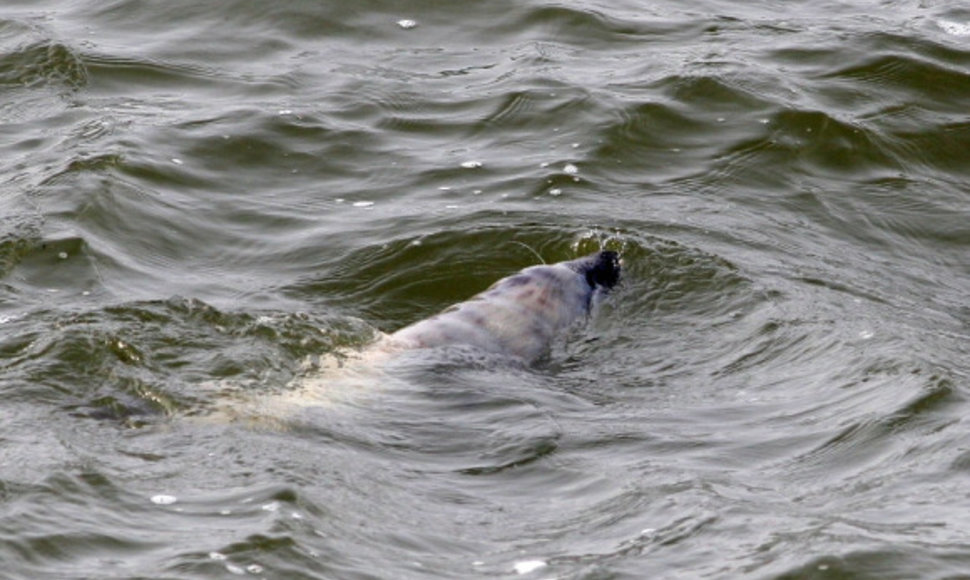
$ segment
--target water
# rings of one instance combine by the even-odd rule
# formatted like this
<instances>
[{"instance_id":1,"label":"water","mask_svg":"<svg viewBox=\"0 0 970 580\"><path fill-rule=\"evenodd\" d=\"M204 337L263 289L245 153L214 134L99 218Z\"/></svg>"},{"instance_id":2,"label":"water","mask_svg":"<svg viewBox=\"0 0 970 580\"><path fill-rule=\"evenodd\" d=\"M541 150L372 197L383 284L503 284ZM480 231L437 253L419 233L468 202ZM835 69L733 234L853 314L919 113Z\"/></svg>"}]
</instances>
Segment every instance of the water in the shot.
<instances>
[{"instance_id":1,"label":"water","mask_svg":"<svg viewBox=\"0 0 970 580\"><path fill-rule=\"evenodd\" d=\"M0 227L0 576L7 578L813 578L970 578L968 376L970 10L909 0L818 2L252 2L12 1L0 13ZM442 360L400 365L334 402L279 426L226 424L204 418L226 401L283 393L308 380L328 380L322 361L463 299L536 260L565 260L602 247L622 251L626 277L612 298L536 367Z\"/></svg>"}]
</instances>

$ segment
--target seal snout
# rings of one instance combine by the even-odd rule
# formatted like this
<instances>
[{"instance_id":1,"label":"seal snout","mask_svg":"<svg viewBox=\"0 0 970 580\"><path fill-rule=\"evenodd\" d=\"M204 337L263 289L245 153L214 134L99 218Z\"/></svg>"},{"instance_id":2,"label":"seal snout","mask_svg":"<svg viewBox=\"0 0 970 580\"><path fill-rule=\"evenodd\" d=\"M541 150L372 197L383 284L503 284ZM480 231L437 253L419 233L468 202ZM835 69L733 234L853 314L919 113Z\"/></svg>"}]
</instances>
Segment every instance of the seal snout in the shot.
<instances>
[{"instance_id":1,"label":"seal snout","mask_svg":"<svg viewBox=\"0 0 970 580\"><path fill-rule=\"evenodd\" d=\"M583 268L586 280L591 288L601 287L607 289L613 288L619 280L621 268L618 254L613 251L602 251L597 254L590 256L587 263L583 264Z\"/></svg>"}]
</instances>

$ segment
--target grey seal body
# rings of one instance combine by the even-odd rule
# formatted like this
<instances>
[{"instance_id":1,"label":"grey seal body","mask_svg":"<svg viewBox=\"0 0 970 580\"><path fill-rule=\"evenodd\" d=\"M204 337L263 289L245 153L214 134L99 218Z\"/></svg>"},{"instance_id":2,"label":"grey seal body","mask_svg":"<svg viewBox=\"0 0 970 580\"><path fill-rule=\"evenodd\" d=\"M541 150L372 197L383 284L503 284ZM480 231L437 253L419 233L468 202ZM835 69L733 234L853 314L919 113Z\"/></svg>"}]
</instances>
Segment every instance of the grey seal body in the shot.
<instances>
[{"instance_id":1,"label":"grey seal body","mask_svg":"<svg viewBox=\"0 0 970 580\"><path fill-rule=\"evenodd\" d=\"M379 386L385 388L396 383L394 373L385 373L387 365L400 360L406 352L454 346L470 348L531 363L547 353L553 341L574 324L587 316L596 297L614 287L620 275L620 266L617 254L611 251L603 251L576 260L531 267L498 281L485 291L438 314L383 337L363 350L339 357L329 356L321 359L318 373L299 379L293 387L282 392L225 404L209 415L207 421L230 422L241 421L252 426L285 428L308 408L325 409L339 403L364 400ZM406 379L402 388L410 388Z\"/></svg>"},{"instance_id":2,"label":"grey seal body","mask_svg":"<svg viewBox=\"0 0 970 580\"><path fill-rule=\"evenodd\" d=\"M617 283L621 271L617 252L602 251L579 259L548 265L533 266L498 281L485 291L438 314L397 331L384 339L392 349L430 348L457 345L464 345L533 362L547 352L553 340L588 313L596 295L607 291Z\"/></svg>"}]
</instances>

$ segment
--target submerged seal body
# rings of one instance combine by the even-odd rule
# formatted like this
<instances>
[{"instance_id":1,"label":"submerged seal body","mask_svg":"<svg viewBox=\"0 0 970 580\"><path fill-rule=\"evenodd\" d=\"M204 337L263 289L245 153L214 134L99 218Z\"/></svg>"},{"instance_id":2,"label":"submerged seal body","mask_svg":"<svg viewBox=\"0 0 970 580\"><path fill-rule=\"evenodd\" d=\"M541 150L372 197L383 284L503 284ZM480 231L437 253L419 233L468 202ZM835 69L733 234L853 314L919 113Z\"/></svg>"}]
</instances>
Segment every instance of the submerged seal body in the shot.
<instances>
[{"instance_id":1,"label":"submerged seal body","mask_svg":"<svg viewBox=\"0 0 970 580\"><path fill-rule=\"evenodd\" d=\"M602 251L582 258L548 265L533 266L498 281L489 288L468 300L454 305L440 313L399 330L381 340L390 350L440 347L456 345L470 346L489 352L516 357L528 362L533 362L547 352L553 340L589 312L595 296L612 288L619 280L620 266L617 252Z\"/></svg>"},{"instance_id":2,"label":"submerged seal body","mask_svg":"<svg viewBox=\"0 0 970 580\"><path fill-rule=\"evenodd\" d=\"M395 378L385 372L387 363L397 359L407 352L456 346L532 363L548 352L553 341L573 325L587 316L597 296L607 291L617 283L620 273L619 259L614 251L602 251L579 259L548 265L533 266L498 281L484 291L435 315L387 335L357 353L346 353L337 359L331 355L321 359L320 372L298 380L294 387L280 393L248 399L221 406L209 416L209 420L232 422L243 421L253 426L284 427L304 409L328 407L340 401L348 401L373 391L375 386L386 385Z\"/></svg>"}]
</instances>

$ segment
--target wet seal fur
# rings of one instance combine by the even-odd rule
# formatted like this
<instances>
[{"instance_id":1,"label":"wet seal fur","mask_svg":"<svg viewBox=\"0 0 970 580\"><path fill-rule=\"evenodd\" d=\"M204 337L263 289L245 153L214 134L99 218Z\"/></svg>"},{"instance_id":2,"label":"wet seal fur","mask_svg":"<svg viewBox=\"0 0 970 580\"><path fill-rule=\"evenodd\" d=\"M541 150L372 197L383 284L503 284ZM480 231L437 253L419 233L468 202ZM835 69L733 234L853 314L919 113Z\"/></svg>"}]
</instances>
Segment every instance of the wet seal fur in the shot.
<instances>
[{"instance_id":1,"label":"wet seal fur","mask_svg":"<svg viewBox=\"0 0 970 580\"><path fill-rule=\"evenodd\" d=\"M391 350L467 345L489 352L516 357L528 363L533 362L547 352L553 340L580 319L588 315L595 296L608 291L618 283L621 269L618 254L612 251L601 251L582 258L553 264L529 267L516 274L499 280L486 290L466 301L454 305L436 315L408 326L382 339L383 345Z\"/></svg>"},{"instance_id":2,"label":"wet seal fur","mask_svg":"<svg viewBox=\"0 0 970 580\"><path fill-rule=\"evenodd\" d=\"M303 409L328 407L336 402L354 399L391 379L392 375L382 374L387 364L400 359L404 353L424 349L466 349L531 365L548 352L553 341L578 322L585 319L599 296L607 292L618 283L621 268L618 254L612 251L602 251L582 258L548 265L533 266L498 281L486 290L431 317L417 322L381 338L358 353L347 353L338 358L330 355L321 360L320 372L300 380L298 385L281 393L230 403L209 415L207 419L222 422L242 421L252 426L283 428Z\"/></svg>"}]
</instances>

